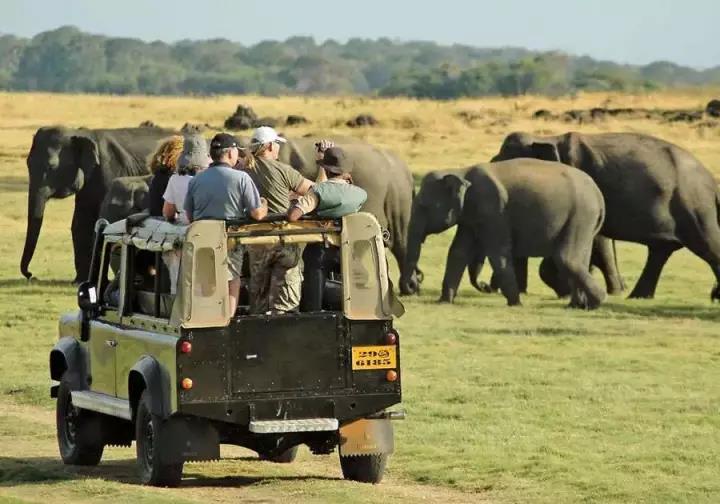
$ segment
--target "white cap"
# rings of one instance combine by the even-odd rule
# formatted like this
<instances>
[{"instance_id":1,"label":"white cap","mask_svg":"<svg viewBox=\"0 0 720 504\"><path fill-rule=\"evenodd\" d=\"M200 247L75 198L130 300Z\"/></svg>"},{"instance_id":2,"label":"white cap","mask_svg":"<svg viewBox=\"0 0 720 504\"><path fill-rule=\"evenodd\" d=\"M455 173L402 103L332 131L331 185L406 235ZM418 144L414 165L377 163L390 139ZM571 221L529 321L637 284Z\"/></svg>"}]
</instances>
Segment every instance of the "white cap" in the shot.
<instances>
[{"instance_id":1,"label":"white cap","mask_svg":"<svg viewBox=\"0 0 720 504\"><path fill-rule=\"evenodd\" d=\"M269 143L275 142L282 143L286 143L286 139L279 136L277 132L271 127L267 126L262 126L255 129L251 137L251 144L256 145L263 145Z\"/></svg>"}]
</instances>

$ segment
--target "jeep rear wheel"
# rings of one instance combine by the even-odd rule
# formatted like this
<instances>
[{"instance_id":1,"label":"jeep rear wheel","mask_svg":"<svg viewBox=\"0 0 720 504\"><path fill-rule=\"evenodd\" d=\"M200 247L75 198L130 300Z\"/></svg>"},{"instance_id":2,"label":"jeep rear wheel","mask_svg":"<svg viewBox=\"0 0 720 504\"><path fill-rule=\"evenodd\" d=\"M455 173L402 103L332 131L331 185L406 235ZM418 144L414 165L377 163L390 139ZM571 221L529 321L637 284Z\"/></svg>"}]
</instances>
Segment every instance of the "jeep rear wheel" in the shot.
<instances>
[{"instance_id":1,"label":"jeep rear wheel","mask_svg":"<svg viewBox=\"0 0 720 504\"><path fill-rule=\"evenodd\" d=\"M136 416L136 445L137 461L141 482L148 485L157 486L175 487L179 485L182 477L183 463L175 464L163 463L160 451L160 443L158 442L163 425L162 419L156 415L152 414L150 408L150 397L147 391L143 391L138 404Z\"/></svg>"},{"instance_id":2,"label":"jeep rear wheel","mask_svg":"<svg viewBox=\"0 0 720 504\"><path fill-rule=\"evenodd\" d=\"M380 454L378 455L340 456L340 462L344 479L360 482L376 484L382 480L387 462L388 454Z\"/></svg>"},{"instance_id":3,"label":"jeep rear wheel","mask_svg":"<svg viewBox=\"0 0 720 504\"><path fill-rule=\"evenodd\" d=\"M66 377L63 377L58 388L56 408L56 421L58 445L61 457L64 463L68 465L78 465L91 466L96 465L100 462L104 448L103 425L101 416L96 413L78 408L73 405L70 384Z\"/></svg>"}]
</instances>

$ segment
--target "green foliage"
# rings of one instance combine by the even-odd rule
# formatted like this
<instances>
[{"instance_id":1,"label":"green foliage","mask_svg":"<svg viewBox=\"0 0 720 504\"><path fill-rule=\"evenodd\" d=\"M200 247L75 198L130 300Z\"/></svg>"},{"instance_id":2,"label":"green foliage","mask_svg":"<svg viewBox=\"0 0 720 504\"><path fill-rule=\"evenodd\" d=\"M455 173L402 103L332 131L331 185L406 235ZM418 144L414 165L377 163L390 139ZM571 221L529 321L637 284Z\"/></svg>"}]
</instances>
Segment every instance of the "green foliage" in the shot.
<instances>
[{"instance_id":1,"label":"green foliage","mask_svg":"<svg viewBox=\"0 0 720 504\"><path fill-rule=\"evenodd\" d=\"M519 48L486 49L460 45L444 46L429 42L398 42L385 38L374 40L354 38L343 44L330 40L318 45L312 37L295 36L283 41L264 41L249 47L224 39L197 41L185 40L172 44L90 35L70 26L38 34L30 40L9 36L0 36L0 89L33 91L168 94L232 94L236 93L333 95L352 94L447 99L493 95L516 96L530 93L556 96L582 90L645 90L671 86L720 84L720 67L701 71L667 62L656 62L642 67L623 65L553 52L538 53Z\"/></svg>"}]
</instances>

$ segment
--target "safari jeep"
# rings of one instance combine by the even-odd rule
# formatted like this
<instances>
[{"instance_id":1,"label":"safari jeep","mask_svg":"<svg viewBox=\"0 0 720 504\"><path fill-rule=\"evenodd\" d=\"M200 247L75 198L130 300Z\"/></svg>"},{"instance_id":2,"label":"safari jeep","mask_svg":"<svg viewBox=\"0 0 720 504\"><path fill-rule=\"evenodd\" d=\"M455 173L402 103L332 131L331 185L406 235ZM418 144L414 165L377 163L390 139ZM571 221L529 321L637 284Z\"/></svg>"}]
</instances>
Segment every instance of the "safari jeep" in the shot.
<instances>
[{"instance_id":1,"label":"safari jeep","mask_svg":"<svg viewBox=\"0 0 720 504\"><path fill-rule=\"evenodd\" d=\"M306 444L313 454L329 454L337 448L344 478L378 484L394 446L391 420L403 417L403 412L387 410L401 401L399 335L393 328L393 317L403 314L389 283L381 230L373 215L360 212L332 222L318 220L251 222L198 221L184 228L149 218L131 218L111 224L98 220L89 280L78 287L79 312L64 315L59 322L59 340L50 353L50 376L55 381L50 394L57 398L56 417L59 452L65 464L98 465L106 445L130 445L135 439L139 477L144 484L174 486L180 484L184 462L220 459L220 443L239 445L256 451L262 459L291 463L299 445ZM238 243L247 245L293 243L335 251L335 267L323 269L325 297L322 306L292 314L249 314L247 295L241 297L237 313L229 312L227 250ZM176 295L171 295L169 276L162 254L182 253Z\"/></svg>"}]
</instances>

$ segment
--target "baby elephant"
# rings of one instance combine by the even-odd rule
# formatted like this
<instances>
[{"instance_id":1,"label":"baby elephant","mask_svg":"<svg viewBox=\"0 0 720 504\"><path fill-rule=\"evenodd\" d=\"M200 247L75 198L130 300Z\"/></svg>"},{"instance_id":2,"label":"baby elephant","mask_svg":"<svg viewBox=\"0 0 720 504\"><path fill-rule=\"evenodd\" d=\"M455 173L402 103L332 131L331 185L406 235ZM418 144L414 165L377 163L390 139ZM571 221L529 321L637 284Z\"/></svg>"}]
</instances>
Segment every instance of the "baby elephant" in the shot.
<instances>
[{"instance_id":1,"label":"baby elephant","mask_svg":"<svg viewBox=\"0 0 720 504\"><path fill-rule=\"evenodd\" d=\"M597 308L605 297L605 292L590 275L589 270L593 240L603 224L605 213L603 197L593 180L583 172L560 163L529 159L516 159L508 161L477 165L469 170L463 179L455 174L446 175L435 183L445 186L435 194L443 194L434 208L448 219L457 221L457 232L449 250L440 301L453 302L465 267L475 261L482 263L487 256L498 278L501 290L509 305L520 305L520 294L513 265L513 257L546 257L542 270L555 273L540 275L552 287L557 287L547 280L557 273L556 281L570 286L571 298L570 307L589 309Z\"/></svg>"}]
</instances>

